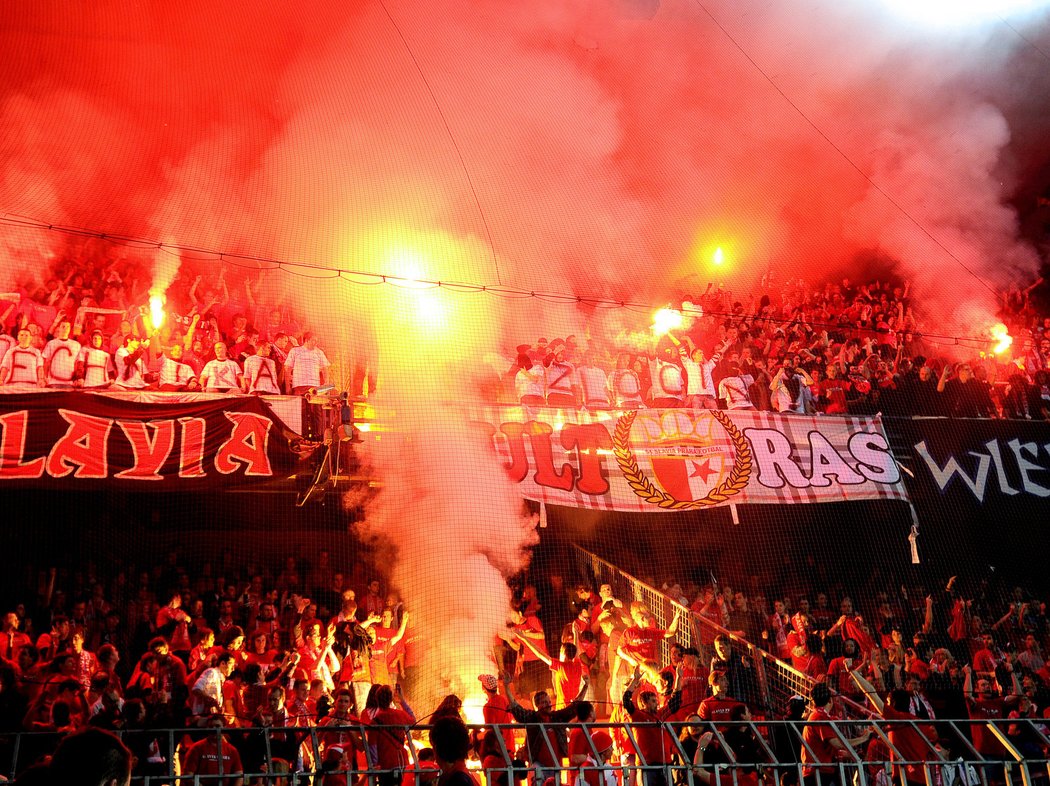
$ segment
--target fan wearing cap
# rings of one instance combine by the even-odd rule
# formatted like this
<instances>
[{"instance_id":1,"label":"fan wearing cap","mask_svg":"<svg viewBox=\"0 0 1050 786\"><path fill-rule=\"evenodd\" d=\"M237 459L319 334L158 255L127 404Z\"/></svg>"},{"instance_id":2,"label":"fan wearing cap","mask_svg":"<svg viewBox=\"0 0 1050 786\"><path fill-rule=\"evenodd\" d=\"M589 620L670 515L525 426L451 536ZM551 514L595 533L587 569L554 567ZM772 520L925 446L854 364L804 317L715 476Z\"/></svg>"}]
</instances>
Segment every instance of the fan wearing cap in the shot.
<instances>
[{"instance_id":1,"label":"fan wearing cap","mask_svg":"<svg viewBox=\"0 0 1050 786\"><path fill-rule=\"evenodd\" d=\"M503 724L511 724L515 722L509 708L509 703L505 696L499 693L499 680L495 675L484 674L477 677L486 696L486 701L482 709L484 721L488 724L500 724L499 730L505 744L507 752L513 755L516 749L514 730Z\"/></svg>"},{"instance_id":2,"label":"fan wearing cap","mask_svg":"<svg viewBox=\"0 0 1050 786\"><path fill-rule=\"evenodd\" d=\"M618 782L616 770L608 765L613 755L614 745L611 735L603 730L596 730L590 736L591 745L595 751L588 754L587 758L581 767L580 776L576 782L576 786L616 786Z\"/></svg>"}]
</instances>

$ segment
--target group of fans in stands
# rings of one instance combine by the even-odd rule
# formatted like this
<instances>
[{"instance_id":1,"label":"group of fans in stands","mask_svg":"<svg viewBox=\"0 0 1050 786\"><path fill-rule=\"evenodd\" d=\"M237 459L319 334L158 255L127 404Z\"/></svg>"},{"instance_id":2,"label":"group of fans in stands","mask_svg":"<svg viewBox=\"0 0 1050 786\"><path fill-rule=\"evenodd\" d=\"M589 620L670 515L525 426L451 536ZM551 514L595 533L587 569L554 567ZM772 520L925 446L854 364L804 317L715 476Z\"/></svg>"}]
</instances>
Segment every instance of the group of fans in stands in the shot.
<instances>
[{"instance_id":1,"label":"group of fans in stands","mask_svg":"<svg viewBox=\"0 0 1050 786\"><path fill-rule=\"evenodd\" d=\"M790 282L773 296L764 295L745 306L716 293L683 304L683 328L660 333L625 333L619 342L591 342L584 346L573 335L517 345L515 359L502 378L501 398L530 406L582 407L590 410L677 407L774 411L788 413L932 415L1035 419L1050 419L1050 320L1034 312L1026 297L1009 301L1017 310L1003 313L1015 342L996 353L992 342L956 341L955 337L923 337L906 287L878 281L858 285L846 280L816 288L799 281ZM960 361L948 361L962 352L973 354Z\"/></svg>"},{"instance_id":2,"label":"group of fans in stands","mask_svg":"<svg viewBox=\"0 0 1050 786\"><path fill-rule=\"evenodd\" d=\"M257 304L249 277L230 294L224 268L213 286L178 276L166 290L162 319L155 316L149 305L149 282L141 279L141 267L133 260L90 263L88 271L72 267L64 278L54 277L38 287L24 287L0 296L0 385L19 385L71 390L151 390L270 394L298 394L327 383L330 364L313 333L303 329L286 309Z\"/></svg>"},{"instance_id":3,"label":"group of fans in stands","mask_svg":"<svg viewBox=\"0 0 1050 786\"><path fill-rule=\"evenodd\" d=\"M740 303L719 287L684 301L684 327L653 337L643 324L638 332L580 342L573 336L518 345L511 361L477 385L491 400L533 406L607 408L680 407L770 410L789 413L937 415L1045 419L1050 416L1050 318L1039 313L1024 290L1002 298L1000 315L1014 342L997 354L989 341L924 336L907 284L885 281L828 283L818 287L799 280L776 285L769 275L759 283L765 293ZM261 283L249 275L229 284L225 266L214 281L179 273L164 290L165 321L155 329L149 303L151 282L136 259L89 260L43 282L0 295L0 385L20 384L62 389L150 389L272 394L302 392L328 383L329 360L287 307L256 302Z\"/></svg>"},{"instance_id":4,"label":"group of fans in stands","mask_svg":"<svg viewBox=\"0 0 1050 786\"><path fill-rule=\"evenodd\" d=\"M1050 632L1045 605L1017 590L1001 601L960 591L955 579L916 607L882 598L866 617L844 596L834 612L827 596L775 599L772 610L731 588L669 585L668 596L689 608L660 629L646 603L617 599L611 585L579 583L561 591L524 584L493 647L492 673L479 675L485 723L525 724L518 732L479 728L467 747L488 771L515 766L531 770L539 786L565 766L620 766L688 763L669 735L673 729L705 784L713 761L751 764L737 775L757 780L755 766L769 761L749 719L857 719L861 704L888 721L915 721L889 736L925 762L968 756L969 746L990 759L1007 756L1003 743L980 723L948 726L950 720L1032 720L1003 727L1014 746L1034 757L1046 757L1043 720L1050 716L1050 670L1043 656ZM175 763L183 774L216 774L220 760L225 773L320 770L332 785L354 768L394 770L423 766L405 750L411 725L464 724L462 699L451 694L430 714L416 714L409 702L427 675L425 658L408 610L374 578L358 587L322 553L310 567L288 558L280 570L217 583L186 571L175 555L132 581L54 570L40 574L39 595L4 615L0 641L0 731L48 731L21 740L20 767L48 754L58 740L89 726L120 733L134 752L136 774L165 775ZM830 727L805 726L805 744L767 731L777 759L834 782L834 763L849 753ZM810 694L773 707L756 667L757 646L809 678ZM891 759L882 739L867 732L846 741L871 759ZM599 723L590 735L577 726L566 736L545 737L540 723ZM152 729L189 728L177 753ZM695 633L690 647L675 639L688 624ZM647 786L661 786L654 770L644 770ZM909 769L907 780L922 783L922 775ZM668 721L666 727L623 725ZM251 730L270 729L269 742ZM213 731L225 728L221 745Z\"/></svg>"}]
</instances>

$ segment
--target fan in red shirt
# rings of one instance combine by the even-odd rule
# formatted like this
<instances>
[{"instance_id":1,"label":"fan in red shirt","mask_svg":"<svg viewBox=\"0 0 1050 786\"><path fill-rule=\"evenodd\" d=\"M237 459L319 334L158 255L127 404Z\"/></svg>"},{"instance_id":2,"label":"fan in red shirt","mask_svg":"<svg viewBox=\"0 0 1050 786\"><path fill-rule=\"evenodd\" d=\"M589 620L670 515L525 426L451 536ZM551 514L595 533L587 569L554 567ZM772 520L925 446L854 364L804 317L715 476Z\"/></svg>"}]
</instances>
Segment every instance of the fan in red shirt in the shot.
<instances>
[{"instance_id":1,"label":"fan in red shirt","mask_svg":"<svg viewBox=\"0 0 1050 786\"><path fill-rule=\"evenodd\" d=\"M499 693L499 681L495 675L484 674L479 675L478 679L486 696L486 701L482 709L484 721L488 724L500 724L500 732L508 753L513 756L516 750L514 730L507 725L516 723L509 709L509 703L506 697Z\"/></svg>"},{"instance_id":2,"label":"fan in red shirt","mask_svg":"<svg viewBox=\"0 0 1050 786\"><path fill-rule=\"evenodd\" d=\"M582 679L585 669L578 656L577 644L571 642L563 643L560 648L559 659L553 659L545 652L536 647L530 639L519 634L518 639L542 661L549 667L554 688L555 696L554 709L560 709L567 706L579 692Z\"/></svg>"},{"instance_id":3,"label":"fan in red shirt","mask_svg":"<svg viewBox=\"0 0 1050 786\"><path fill-rule=\"evenodd\" d=\"M826 684L818 683L812 688L811 699L815 709L806 717L807 724L803 731L803 741L800 759L803 766L803 778L812 779L819 770L822 786L837 786L839 770L835 763L840 758L848 755L848 747L853 748L867 741L872 733L870 729L859 737L847 739L845 744L828 722L834 720L830 713L832 698L830 690Z\"/></svg>"},{"instance_id":4,"label":"fan in red shirt","mask_svg":"<svg viewBox=\"0 0 1050 786\"><path fill-rule=\"evenodd\" d=\"M932 723L923 721L909 711L911 695L907 690L899 689L893 690L890 695L890 703L886 704L878 695L871 683L855 672L853 678L872 704L885 720L898 722L892 724L888 730L889 741L892 746L890 753L892 760L897 761L898 752L903 765L894 764L894 779L898 781L903 766L905 780L918 786L925 786L926 782L923 763L939 761L940 758L934 749L938 736Z\"/></svg>"},{"instance_id":5,"label":"fan in red shirt","mask_svg":"<svg viewBox=\"0 0 1050 786\"><path fill-rule=\"evenodd\" d=\"M857 642L848 637L843 644L843 655L832 660L828 667L827 676L828 684L834 688L837 693L861 700L863 700L862 694L852 679L853 672L862 672L867 663L866 658L862 657Z\"/></svg>"},{"instance_id":6,"label":"fan in red shirt","mask_svg":"<svg viewBox=\"0 0 1050 786\"><path fill-rule=\"evenodd\" d=\"M641 692L639 698L641 706L634 705L633 696L634 692L641 683L642 677L640 669L636 668L632 681L624 692L622 704L625 712L633 723L644 724L634 730L641 765L645 765L644 774L644 786L666 786L666 770L658 765L669 764L676 749L676 744L666 725L658 726L653 724L664 724L680 708L681 692L673 693L665 706L661 710L656 692L646 690Z\"/></svg>"},{"instance_id":7,"label":"fan in red shirt","mask_svg":"<svg viewBox=\"0 0 1050 786\"><path fill-rule=\"evenodd\" d=\"M758 786L759 780L759 771L753 766L733 769L721 768L716 773L705 768L705 757L707 749L711 746L714 739L714 732L706 732L699 738L693 761L692 772L697 781L707 786Z\"/></svg>"},{"instance_id":8,"label":"fan in red shirt","mask_svg":"<svg viewBox=\"0 0 1050 786\"><path fill-rule=\"evenodd\" d=\"M1005 696L999 696L992 680L979 674L976 681L976 693L974 689L974 670L969 666L964 667L965 678L963 690L971 720L978 721L999 720L1007 717L1007 705L1012 705L1017 702L1021 689L1016 673L1012 669L1012 665L1007 663L1006 667L1010 673L1012 685L1012 694ZM984 722L971 723L971 732L974 746L985 758L1000 759L1008 757L1006 749Z\"/></svg>"},{"instance_id":9,"label":"fan in red shirt","mask_svg":"<svg viewBox=\"0 0 1050 786\"><path fill-rule=\"evenodd\" d=\"M376 765L378 769L389 771L379 774L379 786L397 786L399 779L397 771L403 769L408 765L408 756L405 746L408 735L408 728L415 723L415 716L405 699L399 682L396 687L398 701L402 708L393 705L394 692L389 685L379 685L376 690L375 699L380 708L372 717L366 732L368 744L374 747L376 752Z\"/></svg>"},{"instance_id":10,"label":"fan in red shirt","mask_svg":"<svg viewBox=\"0 0 1050 786\"><path fill-rule=\"evenodd\" d=\"M243 768L239 752L225 737L218 739L213 731L203 739L191 745L187 752L182 772L189 776L198 775L202 781L220 786L231 786L242 781ZM213 715L208 718L207 727L213 729L220 729L223 725L222 715Z\"/></svg>"},{"instance_id":11,"label":"fan in red shirt","mask_svg":"<svg viewBox=\"0 0 1050 786\"><path fill-rule=\"evenodd\" d=\"M702 700L697 708L696 713L702 720L722 723L728 721L737 709L746 705L729 695L729 678L725 672L711 672L709 679L712 695Z\"/></svg>"},{"instance_id":12,"label":"fan in red shirt","mask_svg":"<svg viewBox=\"0 0 1050 786\"><path fill-rule=\"evenodd\" d=\"M652 685L658 685L658 646L662 640L675 637L681 616L677 609L671 624L666 630L656 629L654 619L647 606L642 601L635 601L630 604L630 613L633 624L625 630L616 653L629 665L640 669Z\"/></svg>"}]
</instances>

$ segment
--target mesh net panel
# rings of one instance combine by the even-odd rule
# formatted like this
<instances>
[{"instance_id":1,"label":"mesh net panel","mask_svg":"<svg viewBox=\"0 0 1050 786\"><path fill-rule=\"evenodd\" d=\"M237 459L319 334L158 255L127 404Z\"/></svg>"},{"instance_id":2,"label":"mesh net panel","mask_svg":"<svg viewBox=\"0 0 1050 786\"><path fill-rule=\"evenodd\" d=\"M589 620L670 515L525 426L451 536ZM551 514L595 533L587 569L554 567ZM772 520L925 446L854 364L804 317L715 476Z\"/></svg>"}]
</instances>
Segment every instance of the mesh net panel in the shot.
<instances>
[{"instance_id":1,"label":"mesh net panel","mask_svg":"<svg viewBox=\"0 0 1050 786\"><path fill-rule=\"evenodd\" d=\"M645 610L659 631L643 675L659 690L660 668L686 654L702 694L712 669L759 719L783 717L792 698L828 678L843 696L834 709L855 730L868 712L848 675L827 673L852 638L876 645L887 689L946 653L968 664L994 624L992 673L1008 688L1004 651L1023 649L1027 633L1045 645L1047 463L1050 337L1038 303L1044 288L998 290L1036 281L1040 260L1006 208L1001 162L1043 159L988 99L914 100L965 80L933 73L941 58L922 51L914 91L887 91L884 72L851 58L904 45L805 32L793 10L747 13L692 3L584 3L517 13L504 4L323 4L320 9L99 3L74 15L45 3L18 4L0 34L0 323L13 342L24 325L40 345L65 313L82 342L97 328L112 355L127 331L153 335L146 298L161 293L166 320L144 357L154 373L174 343L198 375L222 338L236 356L263 342L319 343L329 368L300 398L284 396L292 477L248 478L242 462L226 476L206 454L207 489L156 491L112 476L86 490L70 465L46 472L38 488L2 484L9 523L0 601L49 661L67 645L54 620L69 617L91 652L113 643L126 689L158 634L185 657L207 627L224 647L237 627L260 660L305 646L332 623L338 656L323 669L291 668L292 677L353 686L361 710L369 683L402 683L421 723L452 693L480 721L483 675L512 677L519 697L553 682L546 666L583 614L577 644L594 676L589 692L601 720L616 718L631 671L612 646ZM813 414L769 471L768 501L683 511L656 480L627 479L614 437L621 411L592 416L520 401L534 392L519 368L540 369L562 345L573 363L649 375L649 355L678 357L666 332L717 359L715 385L739 362L759 376L754 398L804 400L787 382L774 392L750 360L767 361L770 375L795 358L818 380L831 364L851 387L823 386L823 403L848 399L848 414ZM817 484L774 501L776 479L810 472L824 432L880 438L886 435L902 497L858 500L837 475L834 502L817 502ZM1014 90L1015 73L1046 74L1045 63L1008 59L996 41L995 69L1008 60L1011 103L1047 92ZM585 463L596 487L616 481L633 513L577 486ZM0 474L19 465L15 420L4 420ZM24 664L26 693L60 677L57 666ZM526 469L512 478L504 423L516 428ZM189 707L159 701L154 721L181 727ZM589 452L568 445L582 423L603 437ZM761 451L756 436L725 430L735 450ZM825 88L809 64L818 51L837 78ZM580 505L522 491L564 485ZM231 722L251 722L259 703L226 708ZM15 700L0 716L18 730L26 708ZM807 107L842 107L835 121L802 114ZM1046 686L1031 686L1038 712L1047 709ZM914 156L886 140L916 139ZM962 674L945 665L956 698ZM989 388L961 388L972 372ZM188 627L168 602L177 591ZM699 452L687 472L709 472Z\"/></svg>"}]
</instances>

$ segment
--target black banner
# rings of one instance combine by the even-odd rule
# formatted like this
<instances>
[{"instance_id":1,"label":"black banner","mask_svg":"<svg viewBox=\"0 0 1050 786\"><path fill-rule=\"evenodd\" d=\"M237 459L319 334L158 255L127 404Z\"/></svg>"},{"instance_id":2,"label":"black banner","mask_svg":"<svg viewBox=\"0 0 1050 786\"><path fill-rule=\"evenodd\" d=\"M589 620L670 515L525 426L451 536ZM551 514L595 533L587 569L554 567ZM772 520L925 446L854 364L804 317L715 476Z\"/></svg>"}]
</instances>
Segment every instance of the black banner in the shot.
<instances>
[{"instance_id":1,"label":"black banner","mask_svg":"<svg viewBox=\"0 0 1050 786\"><path fill-rule=\"evenodd\" d=\"M1012 574L1045 580L1045 555L1050 542L1045 529L1050 516L1050 423L1012 420L954 419L883 419L893 453L903 470L904 481L919 520L919 549L923 562L933 561L949 574L953 562L960 564L972 560L983 563L989 575L995 573L997 566L1010 565Z\"/></svg>"},{"instance_id":2,"label":"black banner","mask_svg":"<svg viewBox=\"0 0 1050 786\"><path fill-rule=\"evenodd\" d=\"M75 392L0 396L0 488L48 487L79 491L121 488L131 491L198 490L272 480L292 474L299 458L291 448L296 435L286 431L266 403L255 397L209 397L191 401L131 401L113 397Z\"/></svg>"}]
</instances>

